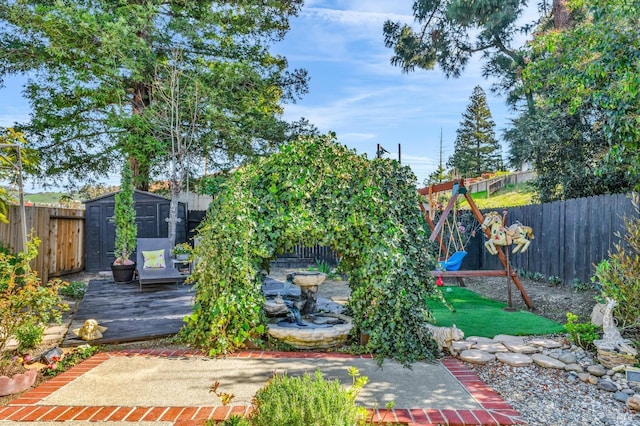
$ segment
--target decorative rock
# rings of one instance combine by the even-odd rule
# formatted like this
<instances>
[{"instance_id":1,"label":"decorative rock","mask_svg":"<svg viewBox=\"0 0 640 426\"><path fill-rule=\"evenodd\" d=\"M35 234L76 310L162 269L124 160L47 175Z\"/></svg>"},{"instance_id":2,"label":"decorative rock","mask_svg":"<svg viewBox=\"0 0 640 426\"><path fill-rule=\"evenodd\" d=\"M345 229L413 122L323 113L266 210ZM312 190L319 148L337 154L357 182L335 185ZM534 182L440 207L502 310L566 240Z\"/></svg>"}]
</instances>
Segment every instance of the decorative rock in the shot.
<instances>
[{"instance_id":1,"label":"decorative rock","mask_svg":"<svg viewBox=\"0 0 640 426\"><path fill-rule=\"evenodd\" d=\"M473 349L484 351L489 353L506 352L510 352L501 342L491 342L478 342L473 345Z\"/></svg>"},{"instance_id":2,"label":"decorative rock","mask_svg":"<svg viewBox=\"0 0 640 426\"><path fill-rule=\"evenodd\" d=\"M497 359L501 362L514 367L519 367L531 365L534 361L528 356L523 354L506 352L508 353L496 353L495 355Z\"/></svg>"},{"instance_id":3,"label":"decorative rock","mask_svg":"<svg viewBox=\"0 0 640 426\"><path fill-rule=\"evenodd\" d=\"M555 359L558 359L563 353L562 349L554 349L556 350L549 351L548 356Z\"/></svg>"},{"instance_id":4,"label":"decorative rock","mask_svg":"<svg viewBox=\"0 0 640 426\"><path fill-rule=\"evenodd\" d=\"M567 371L572 371L579 372L577 373L583 372L583 368L578 364L576 363L572 363L570 364L566 364L563 368Z\"/></svg>"},{"instance_id":5,"label":"decorative rock","mask_svg":"<svg viewBox=\"0 0 640 426\"><path fill-rule=\"evenodd\" d=\"M574 353L570 352L565 352L558 357L558 360L563 362L566 364L572 364L577 362L577 357Z\"/></svg>"},{"instance_id":6,"label":"decorative rock","mask_svg":"<svg viewBox=\"0 0 640 426\"><path fill-rule=\"evenodd\" d=\"M626 393L628 395L633 395L635 393L634 390L627 388L625 389L623 389L622 392Z\"/></svg>"},{"instance_id":7,"label":"decorative rock","mask_svg":"<svg viewBox=\"0 0 640 426\"><path fill-rule=\"evenodd\" d=\"M625 366L630 365L634 365L636 361L635 356L615 351L599 348L597 350L597 358L600 363L606 367L610 368L614 368L616 367L624 369Z\"/></svg>"},{"instance_id":8,"label":"decorative rock","mask_svg":"<svg viewBox=\"0 0 640 426\"><path fill-rule=\"evenodd\" d=\"M474 349L464 351L459 355L461 360L468 362L479 364L485 364L492 361L496 358L493 354L486 352Z\"/></svg>"},{"instance_id":9,"label":"decorative rock","mask_svg":"<svg viewBox=\"0 0 640 426\"><path fill-rule=\"evenodd\" d=\"M640 395L633 395L628 398L626 402L627 408L632 409L630 410L640 411Z\"/></svg>"},{"instance_id":10,"label":"decorative rock","mask_svg":"<svg viewBox=\"0 0 640 426\"><path fill-rule=\"evenodd\" d=\"M493 340L497 342L505 343L506 342L513 344L524 344L524 338L520 336L517 336L500 334L495 336L494 336Z\"/></svg>"},{"instance_id":11,"label":"decorative rock","mask_svg":"<svg viewBox=\"0 0 640 426\"><path fill-rule=\"evenodd\" d=\"M629 395L623 392L615 392L613 396L615 400L625 403L629 397Z\"/></svg>"},{"instance_id":12,"label":"decorative rock","mask_svg":"<svg viewBox=\"0 0 640 426\"><path fill-rule=\"evenodd\" d=\"M494 342L494 340L490 338L478 336L470 336L466 338L467 341L475 343L485 342Z\"/></svg>"},{"instance_id":13,"label":"decorative rock","mask_svg":"<svg viewBox=\"0 0 640 426\"><path fill-rule=\"evenodd\" d=\"M464 340L466 341L453 341L451 342L453 350L457 353L459 353L466 350L471 349L474 344L475 343L471 342Z\"/></svg>"},{"instance_id":14,"label":"decorative rock","mask_svg":"<svg viewBox=\"0 0 640 426\"><path fill-rule=\"evenodd\" d=\"M542 350L540 347L532 346L524 344L520 344L513 342L503 341L503 344L509 351L518 353L527 354L531 354L538 353Z\"/></svg>"},{"instance_id":15,"label":"decorative rock","mask_svg":"<svg viewBox=\"0 0 640 426\"><path fill-rule=\"evenodd\" d=\"M591 374L597 377L602 377L606 375L606 370L602 365L598 364L593 364L595 365L590 365L587 367L587 371Z\"/></svg>"},{"instance_id":16,"label":"decorative rock","mask_svg":"<svg viewBox=\"0 0 640 426\"><path fill-rule=\"evenodd\" d=\"M591 375L590 374L588 381L589 383L593 385L597 385L600 380L598 377Z\"/></svg>"},{"instance_id":17,"label":"decorative rock","mask_svg":"<svg viewBox=\"0 0 640 426\"><path fill-rule=\"evenodd\" d=\"M599 389L606 390L604 391L611 392L616 392L618 389L614 382L613 382L609 380L600 380L597 385Z\"/></svg>"},{"instance_id":18,"label":"decorative rock","mask_svg":"<svg viewBox=\"0 0 640 426\"><path fill-rule=\"evenodd\" d=\"M589 373L580 372L582 373L578 373L578 378L583 382L584 382L588 383L591 376Z\"/></svg>"},{"instance_id":19,"label":"decorative rock","mask_svg":"<svg viewBox=\"0 0 640 426\"><path fill-rule=\"evenodd\" d=\"M558 348L562 346L559 342L555 341L556 340L541 338L535 338L529 341L528 340L528 344L534 346L539 346L546 349L551 349Z\"/></svg>"},{"instance_id":20,"label":"decorative rock","mask_svg":"<svg viewBox=\"0 0 640 426\"><path fill-rule=\"evenodd\" d=\"M545 355L539 354L534 354L530 356L534 362L539 366L545 368L565 369L565 364L557 360Z\"/></svg>"}]
</instances>

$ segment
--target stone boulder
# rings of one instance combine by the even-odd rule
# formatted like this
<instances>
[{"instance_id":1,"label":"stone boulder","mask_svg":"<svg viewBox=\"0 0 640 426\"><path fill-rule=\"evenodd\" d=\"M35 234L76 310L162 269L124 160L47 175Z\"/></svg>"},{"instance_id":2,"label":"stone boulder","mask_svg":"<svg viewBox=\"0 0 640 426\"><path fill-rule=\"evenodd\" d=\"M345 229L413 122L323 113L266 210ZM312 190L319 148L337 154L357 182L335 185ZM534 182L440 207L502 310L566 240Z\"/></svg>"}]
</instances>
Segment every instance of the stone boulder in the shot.
<instances>
[{"instance_id":1,"label":"stone boulder","mask_svg":"<svg viewBox=\"0 0 640 426\"><path fill-rule=\"evenodd\" d=\"M472 363L479 364L486 364L496 359L495 355L479 350L472 349L461 352L459 356L461 360Z\"/></svg>"}]
</instances>

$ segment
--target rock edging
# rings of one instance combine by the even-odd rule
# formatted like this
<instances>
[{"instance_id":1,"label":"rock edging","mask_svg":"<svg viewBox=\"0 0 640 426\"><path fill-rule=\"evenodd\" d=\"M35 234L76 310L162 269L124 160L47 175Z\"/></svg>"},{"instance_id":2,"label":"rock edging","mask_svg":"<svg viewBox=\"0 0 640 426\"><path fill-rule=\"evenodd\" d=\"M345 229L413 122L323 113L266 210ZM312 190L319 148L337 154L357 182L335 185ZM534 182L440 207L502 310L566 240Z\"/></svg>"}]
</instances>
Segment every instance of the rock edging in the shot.
<instances>
[{"instance_id":1,"label":"rock edging","mask_svg":"<svg viewBox=\"0 0 640 426\"><path fill-rule=\"evenodd\" d=\"M607 368L598 362L592 354L575 345L567 343L564 339L560 340L548 338L526 338L519 336L497 335L493 339L473 336L461 341L453 342L453 348L459 359L466 362L478 364L485 364L495 361L514 367L520 367L529 366L534 364L541 368L555 369L565 371L570 380L577 380L594 385L599 389L611 393L614 399L626 404L629 409L640 411L640 382L628 382L624 373L624 366Z\"/></svg>"}]
</instances>

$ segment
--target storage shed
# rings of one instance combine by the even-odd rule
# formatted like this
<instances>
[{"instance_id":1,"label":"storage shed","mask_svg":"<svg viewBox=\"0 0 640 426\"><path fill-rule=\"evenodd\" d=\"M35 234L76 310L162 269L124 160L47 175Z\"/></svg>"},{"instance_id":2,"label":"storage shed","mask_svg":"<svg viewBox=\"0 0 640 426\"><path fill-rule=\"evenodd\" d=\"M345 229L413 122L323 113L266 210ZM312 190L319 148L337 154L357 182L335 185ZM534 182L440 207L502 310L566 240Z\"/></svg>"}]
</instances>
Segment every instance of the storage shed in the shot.
<instances>
[{"instance_id":1,"label":"storage shed","mask_svg":"<svg viewBox=\"0 0 640 426\"><path fill-rule=\"evenodd\" d=\"M115 204L115 192L85 202L86 213L85 220L85 271L90 272L109 270L114 260L115 225L112 220ZM158 195L147 192L134 190L134 205L136 212L136 222L138 226L138 238L168 238L168 224L167 220L169 216L170 200ZM176 229L176 242L184 242L187 238L187 211L184 203L178 203L178 214L179 222ZM135 259L135 252L131 258Z\"/></svg>"}]
</instances>

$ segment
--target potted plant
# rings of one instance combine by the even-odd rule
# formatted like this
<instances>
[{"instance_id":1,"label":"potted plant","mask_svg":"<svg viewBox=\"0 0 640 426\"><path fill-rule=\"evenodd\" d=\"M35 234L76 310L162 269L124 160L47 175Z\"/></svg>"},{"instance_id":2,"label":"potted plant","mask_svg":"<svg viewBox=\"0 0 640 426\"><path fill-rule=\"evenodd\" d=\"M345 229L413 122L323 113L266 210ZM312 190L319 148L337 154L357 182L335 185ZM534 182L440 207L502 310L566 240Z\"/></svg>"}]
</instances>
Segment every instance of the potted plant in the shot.
<instances>
[{"instance_id":1,"label":"potted plant","mask_svg":"<svg viewBox=\"0 0 640 426\"><path fill-rule=\"evenodd\" d=\"M189 244L185 242L183 243L177 244L173 249L172 251L174 255L177 260L188 260L189 256L191 252L191 248Z\"/></svg>"},{"instance_id":2,"label":"potted plant","mask_svg":"<svg viewBox=\"0 0 640 426\"><path fill-rule=\"evenodd\" d=\"M132 173L128 163L125 162L122 170L121 179L121 189L115 196L115 200L114 215L113 219L115 224L115 244L114 253L115 259L111 267L112 268L113 276L115 282L128 282L132 281L136 266L134 261L130 260L131 255L135 249L137 234L136 215L133 196L134 192L134 187L132 181Z\"/></svg>"}]
</instances>

